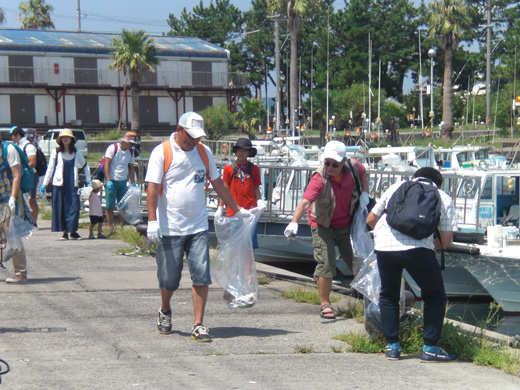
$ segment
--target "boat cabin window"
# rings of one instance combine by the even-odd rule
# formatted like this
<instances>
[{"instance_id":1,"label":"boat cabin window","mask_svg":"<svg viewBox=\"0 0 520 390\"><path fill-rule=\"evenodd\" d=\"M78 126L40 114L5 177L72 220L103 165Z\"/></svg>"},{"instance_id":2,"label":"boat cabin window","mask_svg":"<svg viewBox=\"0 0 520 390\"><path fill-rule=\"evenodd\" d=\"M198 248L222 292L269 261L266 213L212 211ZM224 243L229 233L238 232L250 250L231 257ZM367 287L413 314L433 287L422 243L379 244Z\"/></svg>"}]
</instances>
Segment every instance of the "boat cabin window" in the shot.
<instances>
[{"instance_id":1,"label":"boat cabin window","mask_svg":"<svg viewBox=\"0 0 520 390\"><path fill-rule=\"evenodd\" d=\"M480 179L476 178L464 178L461 183L461 185L458 192L457 197L462 198L474 198L476 195L478 191L480 184Z\"/></svg>"},{"instance_id":2,"label":"boat cabin window","mask_svg":"<svg viewBox=\"0 0 520 390\"><path fill-rule=\"evenodd\" d=\"M497 195L516 195L517 193L517 184L518 178L516 178L500 176L496 178L497 182Z\"/></svg>"},{"instance_id":3,"label":"boat cabin window","mask_svg":"<svg viewBox=\"0 0 520 390\"><path fill-rule=\"evenodd\" d=\"M488 159L489 157L489 150L487 149L482 149L484 150L479 150L475 152L475 157L477 160L480 159Z\"/></svg>"},{"instance_id":4,"label":"boat cabin window","mask_svg":"<svg viewBox=\"0 0 520 390\"><path fill-rule=\"evenodd\" d=\"M482 192L481 199L485 199L489 200L492 199L492 178L490 177L488 177L485 182L484 188Z\"/></svg>"}]
</instances>

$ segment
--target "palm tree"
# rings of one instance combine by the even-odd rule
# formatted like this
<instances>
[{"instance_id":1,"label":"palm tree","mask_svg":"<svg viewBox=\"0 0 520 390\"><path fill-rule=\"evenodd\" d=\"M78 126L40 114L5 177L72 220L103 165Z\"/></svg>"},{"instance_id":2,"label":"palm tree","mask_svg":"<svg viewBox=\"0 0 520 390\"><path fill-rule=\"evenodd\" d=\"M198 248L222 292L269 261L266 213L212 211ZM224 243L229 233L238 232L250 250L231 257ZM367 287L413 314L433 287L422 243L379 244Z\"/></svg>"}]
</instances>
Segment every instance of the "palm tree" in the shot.
<instances>
[{"instance_id":1,"label":"palm tree","mask_svg":"<svg viewBox=\"0 0 520 390\"><path fill-rule=\"evenodd\" d=\"M296 119L298 111L298 92L299 88L298 77L298 49L297 39L301 24L300 18L306 14L318 0L267 0L270 10L278 13L285 14L287 18L287 25L290 36L290 76L289 80L290 84L290 101L288 111L290 114L291 128L294 129L296 125Z\"/></svg>"},{"instance_id":2,"label":"palm tree","mask_svg":"<svg viewBox=\"0 0 520 390\"><path fill-rule=\"evenodd\" d=\"M126 76L128 75L130 79L132 108L131 117L131 128L137 135L140 139L140 123L139 100L139 78L147 71L154 71L155 66L159 64L160 60L157 56L158 49L155 45L154 40L142 30L137 31L122 29L121 38L114 38L113 41L115 48L112 54L115 61L109 66L116 69L121 72Z\"/></svg>"},{"instance_id":3,"label":"palm tree","mask_svg":"<svg viewBox=\"0 0 520 390\"><path fill-rule=\"evenodd\" d=\"M452 134L454 128L453 119L453 100L452 79L453 69L452 65L453 57L453 52L457 49L462 31L473 32L472 21L472 17L475 13L475 9L465 0L436 0L430 4L429 25L429 34L432 38L437 35L440 36L440 45L445 53L445 60L443 84L443 113L442 118L444 125L442 136L444 142L451 142Z\"/></svg>"},{"instance_id":4,"label":"palm tree","mask_svg":"<svg viewBox=\"0 0 520 390\"><path fill-rule=\"evenodd\" d=\"M26 29L35 30L42 29L42 30L55 28L51 15L54 11L54 7L45 3L45 0L30 0L28 1L24 1L19 4L19 16L22 20L22 24L21 29Z\"/></svg>"},{"instance_id":5,"label":"palm tree","mask_svg":"<svg viewBox=\"0 0 520 390\"><path fill-rule=\"evenodd\" d=\"M237 118L240 131L248 134L251 139L255 134L258 127L262 122L262 118L266 117L266 111L264 107L263 102L259 99L253 98L251 99L244 97L239 104L241 110L237 112Z\"/></svg>"}]
</instances>

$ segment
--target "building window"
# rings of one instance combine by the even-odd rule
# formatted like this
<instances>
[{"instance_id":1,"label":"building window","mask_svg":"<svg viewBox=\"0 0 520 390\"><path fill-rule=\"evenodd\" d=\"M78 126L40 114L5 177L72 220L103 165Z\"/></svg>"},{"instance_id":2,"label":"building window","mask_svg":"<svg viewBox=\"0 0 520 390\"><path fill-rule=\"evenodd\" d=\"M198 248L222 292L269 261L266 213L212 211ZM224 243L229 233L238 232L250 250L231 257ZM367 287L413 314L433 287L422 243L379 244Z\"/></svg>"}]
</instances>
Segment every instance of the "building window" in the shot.
<instances>
[{"instance_id":1,"label":"building window","mask_svg":"<svg viewBox=\"0 0 520 390\"><path fill-rule=\"evenodd\" d=\"M74 69L75 83L77 84L98 85L98 79L97 62L96 58L76 57L78 58L74 58Z\"/></svg>"},{"instance_id":2,"label":"building window","mask_svg":"<svg viewBox=\"0 0 520 390\"><path fill-rule=\"evenodd\" d=\"M33 73L33 56L18 55L8 56L9 70L9 81L12 83L20 83L29 84L33 83L34 78Z\"/></svg>"},{"instance_id":3,"label":"building window","mask_svg":"<svg viewBox=\"0 0 520 390\"><path fill-rule=\"evenodd\" d=\"M212 86L212 66L211 62L196 61L192 61L192 86Z\"/></svg>"}]
</instances>

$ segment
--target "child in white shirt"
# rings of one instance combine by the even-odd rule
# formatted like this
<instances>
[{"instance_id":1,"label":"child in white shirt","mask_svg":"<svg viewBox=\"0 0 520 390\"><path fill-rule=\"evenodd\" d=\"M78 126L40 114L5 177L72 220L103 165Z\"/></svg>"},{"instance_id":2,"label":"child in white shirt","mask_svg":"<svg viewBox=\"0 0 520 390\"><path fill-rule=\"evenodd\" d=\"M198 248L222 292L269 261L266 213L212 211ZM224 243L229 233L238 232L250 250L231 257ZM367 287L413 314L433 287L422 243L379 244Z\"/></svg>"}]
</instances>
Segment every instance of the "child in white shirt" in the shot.
<instances>
[{"instance_id":1,"label":"child in white shirt","mask_svg":"<svg viewBox=\"0 0 520 390\"><path fill-rule=\"evenodd\" d=\"M102 234L103 216L102 206L101 199L99 194L103 185L103 183L95 178L92 182L92 191L89 198L89 210L90 224L89 228L90 232L89 239L95 239L94 232L94 227L97 223L98 227L97 239L103 239L108 238Z\"/></svg>"}]
</instances>

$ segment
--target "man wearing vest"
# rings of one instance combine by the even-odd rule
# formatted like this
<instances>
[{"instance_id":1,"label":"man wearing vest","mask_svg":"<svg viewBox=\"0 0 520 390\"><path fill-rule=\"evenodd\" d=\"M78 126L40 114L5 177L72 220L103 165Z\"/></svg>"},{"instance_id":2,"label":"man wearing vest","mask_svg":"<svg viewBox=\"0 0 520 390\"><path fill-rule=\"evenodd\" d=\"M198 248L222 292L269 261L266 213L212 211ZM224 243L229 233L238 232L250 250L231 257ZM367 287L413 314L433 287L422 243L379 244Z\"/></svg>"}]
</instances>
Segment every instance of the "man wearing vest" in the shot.
<instances>
[{"instance_id":1,"label":"man wearing vest","mask_svg":"<svg viewBox=\"0 0 520 390\"><path fill-rule=\"evenodd\" d=\"M132 148L136 141L136 133L128 131L118 144L112 144L108 146L105 155L105 166L104 166L106 181L106 214L109 230L113 230L114 210L117 204L123 197L126 193L128 188L128 180L133 186L135 182L134 173L134 157ZM120 218L122 224L124 220Z\"/></svg>"},{"instance_id":2,"label":"man wearing vest","mask_svg":"<svg viewBox=\"0 0 520 390\"><path fill-rule=\"evenodd\" d=\"M37 162L36 147L29 138L32 136L34 140L35 133L34 129L28 129L26 133L22 128L15 126L11 129L11 138L13 142L18 145L27 156L29 163L29 167L35 169ZM34 178L34 186L29 195L29 204L34 225L37 225L38 209L37 199L36 197L39 177L35 171Z\"/></svg>"},{"instance_id":3,"label":"man wearing vest","mask_svg":"<svg viewBox=\"0 0 520 390\"><path fill-rule=\"evenodd\" d=\"M385 356L390 360L399 360L401 352L399 340L399 303L402 272L405 268L420 288L424 304L424 322L423 339L424 345L421 354L421 362L446 362L458 360L456 355L450 355L437 346L442 330L446 305L446 296L440 266L436 258L434 250L448 247L452 240L453 231L457 231L456 213L455 208L450 196L440 189L443 181L441 173L433 167L424 167L416 171L414 175L414 181L425 182L425 186L437 186L440 199L440 219L437 227L440 239L432 234L428 237L421 239L414 238L397 230L389 225L386 211L391 197L405 182L395 183L386 190L368 215L367 224L374 229L374 243L381 283L379 306L381 314L382 328L388 344L385 351Z\"/></svg>"},{"instance_id":4,"label":"man wearing vest","mask_svg":"<svg viewBox=\"0 0 520 390\"><path fill-rule=\"evenodd\" d=\"M315 260L317 264L314 274L316 279L321 302L320 316L325 319L336 319L336 314L330 303L330 295L333 278L336 274L336 247L338 247L341 257L352 271L352 250L350 240L350 225L354 211L358 206L365 207L369 202L368 188L369 184L369 178L362 164L351 158L352 170L348 166L346 155L346 146L340 141L331 141L326 144L322 157L323 163L314 174L310 181L301 201L296 208L291 222L287 227L284 234L288 237L296 236L298 229L298 222L307 210L308 219L312 234ZM356 189L354 174L361 185L362 192L360 195Z\"/></svg>"},{"instance_id":5,"label":"man wearing vest","mask_svg":"<svg viewBox=\"0 0 520 390\"><path fill-rule=\"evenodd\" d=\"M203 124L203 118L195 112L187 112L181 116L175 133L170 136L170 140L155 147L150 156L145 180L148 184L147 201L148 219L147 238L158 243L156 252L157 272L161 297L161 306L159 310L157 327L160 334L169 334L172 329L172 314L170 302L174 292L178 289L182 273L184 253L186 253L192 284L192 292L194 320L190 338L202 342L209 342L213 340L203 323L204 312L211 280L209 266L208 213L206 208L205 177L209 180L216 192L231 209L241 218L251 216L249 212L238 205L220 177L210 149L206 146L199 143L201 138L206 136Z\"/></svg>"}]
</instances>

